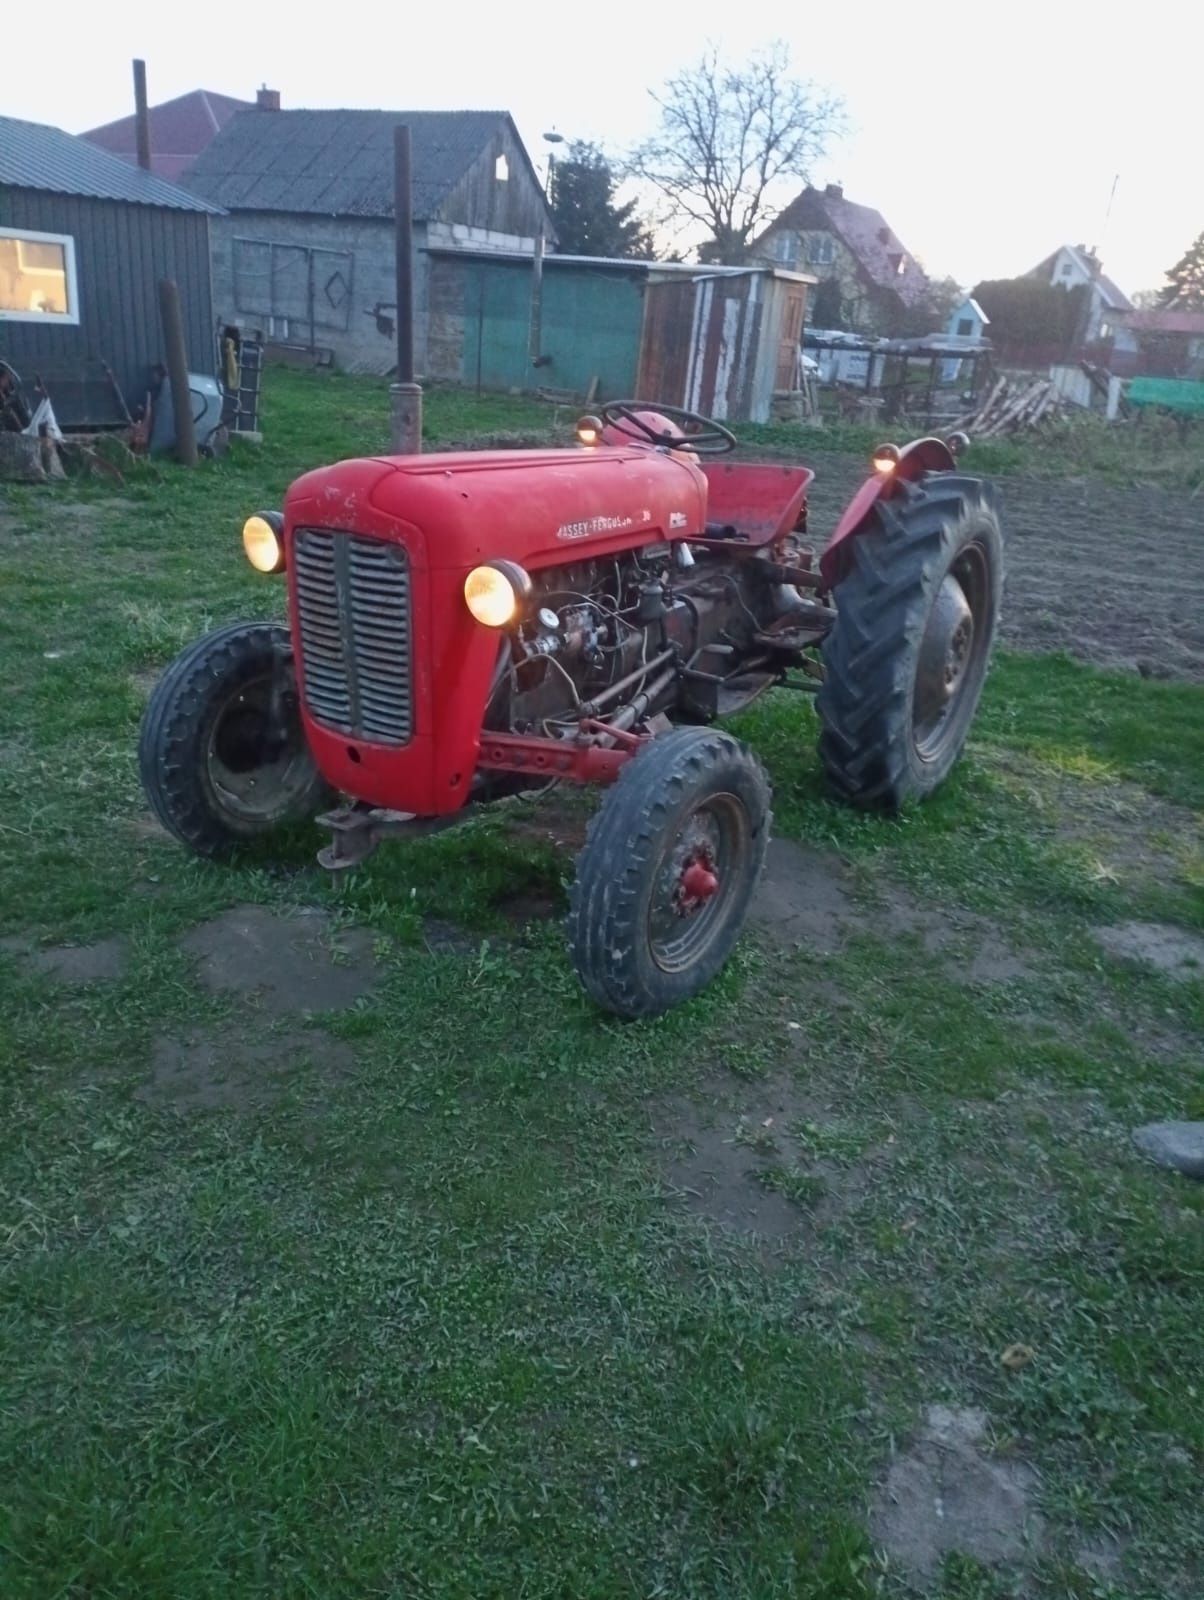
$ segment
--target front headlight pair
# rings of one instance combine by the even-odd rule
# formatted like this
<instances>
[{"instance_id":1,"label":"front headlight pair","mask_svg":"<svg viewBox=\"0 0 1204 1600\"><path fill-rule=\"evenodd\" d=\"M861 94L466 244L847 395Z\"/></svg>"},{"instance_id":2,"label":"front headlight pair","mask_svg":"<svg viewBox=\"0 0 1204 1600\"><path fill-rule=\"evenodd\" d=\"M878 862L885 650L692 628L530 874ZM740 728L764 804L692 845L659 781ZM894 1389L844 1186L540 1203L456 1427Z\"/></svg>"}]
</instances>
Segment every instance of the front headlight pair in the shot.
<instances>
[{"instance_id":1,"label":"front headlight pair","mask_svg":"<svg viewBox=\"0 0 1204 1600\"><path fill-rule=\"evenodd\" d=\"M494 628L503 627L514 621L531 596L533 587L529 574L515 562L499 560L477 566L466 577L464 585L465 602L471 614L480 624ZM280 573L285 568L285 549L283 537L283 519L279 512L261 512L248 517L242 528L243 547L248 560L257 571L266 574Z\"/></svg>"}]
</instances>

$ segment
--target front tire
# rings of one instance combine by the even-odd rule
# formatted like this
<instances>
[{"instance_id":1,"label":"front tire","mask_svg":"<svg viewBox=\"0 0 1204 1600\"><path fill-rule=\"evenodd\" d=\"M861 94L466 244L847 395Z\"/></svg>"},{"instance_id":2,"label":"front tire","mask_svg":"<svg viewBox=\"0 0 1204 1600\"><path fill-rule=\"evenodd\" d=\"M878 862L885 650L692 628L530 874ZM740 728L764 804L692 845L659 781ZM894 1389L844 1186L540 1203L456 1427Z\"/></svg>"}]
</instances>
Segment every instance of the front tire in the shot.
<instances>
[{"instance_id":1,"label":"front tire","mask_svg":"<svg viewBox=\"0 0 1204 1600\"><path fill-rule=\"evenodd\" d=\"M290 661L288 632L282 625L256 622L231 624L202 637L178 656L155 687L143 717L139 748L139 768L144 791L160 823L197 855L218 858L288 822L312 817L332 796L306 745Z\"/></svg>"},{"instance_id":2,"label":"front tire","mask_svg":"<svg viewBox=\"0 0 1204 1600\"><path fill-rule=\"evenodd\" d=\"M751 751L729 735L703 728L681 728L657 738L626 765L593 820L571 893L567 928L572 961L586 991L598 1005L626 1019L657 1015L697 994L722 969L741 931L763 862L771 823L769 781Z\"/></svg>"},{"instance_id":3,"label":"front tire","mask_svg":"<svg viewBox=\"0 0 1204 1600\"><path fill-rule=\"evenodd\" d=\"M826 677L815 702L821 726L819 750L830 784L840 796L858 807L894 811L933 792L948 774L962 750L980 699L998 619L1003 575L1002 535L991 489L979 480L951 472L900 485L895 497L874 507L871 524L852 539L849 570L835 589L837 620L822 649Z\"/></svg>"}]
</instances>

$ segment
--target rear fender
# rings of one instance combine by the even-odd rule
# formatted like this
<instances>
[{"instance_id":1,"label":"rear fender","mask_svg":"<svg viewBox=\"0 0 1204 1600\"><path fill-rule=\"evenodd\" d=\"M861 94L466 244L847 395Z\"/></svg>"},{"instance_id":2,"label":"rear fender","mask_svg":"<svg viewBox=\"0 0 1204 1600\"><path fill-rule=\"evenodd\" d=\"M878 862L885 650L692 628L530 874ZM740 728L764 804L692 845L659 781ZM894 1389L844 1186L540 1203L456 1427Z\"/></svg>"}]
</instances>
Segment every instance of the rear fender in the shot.
<instances>
[{"instance_id":1,"label":"rear fender","mask_svg":"<svg viewBox=\"0 0 1204 1600\"><path fill-rule=\"evenodd\" d=\"M820 558L819 569L826 588L833 589L847 572L851 554L851 541L861 532L879 501L889 500L897 493L900 482L914 481L926 472L954 470L956 463L955 455L946 442L936 437L927 437L912 442L902 449L898 461L891 472L875 472L858 489L844 510Z\"/></svg>"}]
</instances>

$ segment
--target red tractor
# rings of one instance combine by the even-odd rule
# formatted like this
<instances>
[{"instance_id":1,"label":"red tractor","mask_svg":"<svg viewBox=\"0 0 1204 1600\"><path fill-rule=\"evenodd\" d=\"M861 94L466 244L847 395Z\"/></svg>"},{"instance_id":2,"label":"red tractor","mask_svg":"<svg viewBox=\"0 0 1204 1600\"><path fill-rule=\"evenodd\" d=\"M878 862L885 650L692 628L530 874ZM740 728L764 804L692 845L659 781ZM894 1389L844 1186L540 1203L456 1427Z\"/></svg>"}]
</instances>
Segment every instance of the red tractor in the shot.
<instances>
[{"instance_id":1,"label":"red tractor","mask_svg":"<svg viewBox=\"0 0 1204 1600\"><path fill-rule=\"evenodd\" d=\"M607 785L576 868L567 927L572 960L588 994L624 1018L655 1014L697 993L721 968L740 933L763 861L770 823L770 788L759 760L717 722L775 685L816 692L822 762L835 791L854 805L892 811L938 786L960 753L983 687L1001 597L1002 537L990 489L956 469L963 436L883 447L817 560L806 538L807 468L714 461L736 444L720 423L675 408L623 402L580 422L576 447L350 460L305 474L289 488L283 511L250 517L242 533L254 567L287 575L289 624L234 623L183 651L154 690L141 731L140 768L147 795L162 824L198 855L221 858L247 839L321 811L333 840L318 858L331 869L360 863L383 838L427 832L504 796L562 781Z\"/></svg>"}]
</instances>

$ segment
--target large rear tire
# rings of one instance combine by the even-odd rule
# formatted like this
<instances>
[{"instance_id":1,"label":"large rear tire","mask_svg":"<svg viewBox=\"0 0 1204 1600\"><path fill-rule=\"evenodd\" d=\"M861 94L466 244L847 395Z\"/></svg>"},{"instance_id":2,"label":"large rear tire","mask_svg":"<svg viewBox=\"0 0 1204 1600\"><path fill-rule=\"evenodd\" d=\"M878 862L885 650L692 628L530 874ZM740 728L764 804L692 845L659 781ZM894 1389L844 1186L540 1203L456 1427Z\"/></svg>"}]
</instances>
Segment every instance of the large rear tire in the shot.
<instances>
[{"instance_id":1,"label":"large rear tire","mask_svg":"<svg viewBox=\"0 0 1204 1600\"><path fill-rule=\"evenodd\" d=\"M992 490L979 480L955 473L933 473L914 483L902 483L894 497L874 507L871 524L851 540L849 569L834 591L838 617L823 647L825 678L815 704L821 725L819 750L829 781L839 795L856 806L894 811L933 792L949 773L961 753L981 696L997 624L1003 580L1003 542Z\"/></svg>"},{"instance_id":2,"label":"large rear tire","mask_svg":"<svg viewBox=\"0 0 1204 1600\"><path fill-rule=\"evenodd\" d=\"M592 821L571 894L567 929L572 960L586 992L603 1008L627 1019L656 1015L697 994L721 970L740 934L764 859L771 819L769 783L753 753L729 735L704 728L680 728L660 736L626 765Z\"/></svg>"},{"instance_id":3,"label":"large rear tire","mask_svg":"<svg viewBox=\"0 0 1204 1600\"><path fill-rule=\"evenodd\" d=\"M234 623L202 637L175 659L153 691L143 719L139 749L140 776L147 798L162 825L197 855L218 858L288 822L310 818L333 797L316 766L305 741L290 658L288 631L277 623Z\"/></svg>"}]
</instances>

